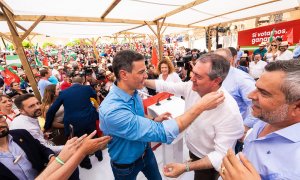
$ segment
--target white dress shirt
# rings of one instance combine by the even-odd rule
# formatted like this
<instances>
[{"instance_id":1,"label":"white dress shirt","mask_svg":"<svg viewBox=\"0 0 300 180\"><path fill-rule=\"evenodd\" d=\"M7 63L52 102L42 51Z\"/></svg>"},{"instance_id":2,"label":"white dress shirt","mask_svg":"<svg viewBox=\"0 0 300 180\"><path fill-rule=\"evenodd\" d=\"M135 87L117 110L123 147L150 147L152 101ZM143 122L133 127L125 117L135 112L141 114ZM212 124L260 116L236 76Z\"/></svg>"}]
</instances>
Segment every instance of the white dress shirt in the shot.
<instances>
[{"instance_id":1,"label":"white dress shirt","mask_svg":"<svg viewBox=\"0 0 300 180\"><path fill-rule=\"evenodd\" d=\"M211 110L205 111L199 116L196 119L187 129L185 132L186 143L189 150L198 157L201 158L207 156L215 169L219 171L221 165L222 159L226 154L227 150L235 147L236 141L242 137L244 131L243 120L241 115L237 104L233 97L223 88L219 88L224 92L225 98L224 102L216 108ZM157 91L163 91L176 94L180 94L181 96L185 97L185 111L189 109L201 98L198 93L192 90L192 82L171 83L167 83L162 81L155 81Z\"/></svg>"},{"instance_id":2,"label":"white dress shirt","mask_svg":"<svg viewBox=\"0 0 300 180\"><path fill-rule=\"evenodd\" d=\"M289 60L293 59L293 53L291 51L287 50L285 51L281 54L282 53L279 53L275 60Z\"/></svg>"},{"instance_id":3,"label":"white dress shirt","mask_svg":"<svg viewBox=\"0 0 300 180\"><path fill-rule=\"evenodd\" d=\"M23 115L18 115L11 123L9 129L13 130L14 129L24 129L28 131L34 138L40 141L40 143L54 151L55 153L59 153L62 150L63 146L55 146L53 145L44 138L44 136L43 132L42 132L39 124L38 119Z\"/></svg>"},{"instance_id":4,"label":"white dress shirt","mask_svg":"<svg viewBox=\"0 0 300 180\"><path fill-rule=\"evenodd\" d=\"M251 61L249 65L249 74L255 79L260 78L261 74L264 72L264 68L267 64L267 62L260 60L256 63L254 62L256 61Z\"/></svg>"}]
</instances>

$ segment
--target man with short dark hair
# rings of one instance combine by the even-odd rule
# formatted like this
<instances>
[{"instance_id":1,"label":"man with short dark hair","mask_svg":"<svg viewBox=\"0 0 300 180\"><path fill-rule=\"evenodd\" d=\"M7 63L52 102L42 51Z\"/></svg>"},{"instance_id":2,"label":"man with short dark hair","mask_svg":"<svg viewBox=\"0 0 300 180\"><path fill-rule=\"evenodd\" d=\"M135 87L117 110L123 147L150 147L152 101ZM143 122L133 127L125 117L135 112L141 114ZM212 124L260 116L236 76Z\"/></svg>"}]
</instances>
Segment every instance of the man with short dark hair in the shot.
<instances>
[{"instance_id":1,"label":"man with short dark hair","mask_svg":"<svg viewBox=\"0 0 300 180\"><path fill-rule=\"evenodd\" d=\"M228 73L230 66L229 62L220 55L208 53L209 54L202 55L198 60L192 71L191 81L179 83L168 83L161 81L146 80L145 85L151 88L155 88L158 92L168 92L174 94L178 94L185 98L185 110L189 109L196 102L208 93L218 91L223 91L225 96L225 100L223 104L214 109L205 112L198 116L191 126L185 131L185 138L186 142L192 162L182 163L172 163L166 165L164 174L169 177L177 177L183 173L192 170L196 171L195 172L194 180L205 179L212 180L217 178L223 156L225 156L227 149L234 147L238 139L242 137L243 133L243 127L242 118L237 104L230 94L223 88L221 86Z\"/></svg>"},{"instance_id":2,"label":"man with short dark hair","mask_svg":"<svg viewBox=\"0 0 300 180\"><path fill-rule=\"evenodd\" d=\"M10 126L10 129L24 129L28 131L32 136L38 140L45 146L51 149L56 153L59 153L63 147L64 146L55 146L44 138L44 135L41 129L39 124L38 117L42 114L40 101L32 94L25 94L17 97L14 102L17 107L20 111L20 115L15 118L12 122Z\"/></svg>"},{"instance_id":3,"label":"man with short dark hair","mask_svg":"<svg viewBox=\"0 0 300 180\"><path fill-rule=\"evenodd\" d=\"M262 179L299 179L300 175L300 167L299 163L300 155L300 138L299 134L300 128L300 60L291 60L287 61L277 61L269 63L265 68L265 71L256 83L256 89L248 95L253 102L252 109L252 114L261 120L255 124L251 133L246 138L244 142L244 147L243 154L240 155L240 160L235 157L233 152L229 151L227 155L223 160L222 167L220 173L224 180L228 179L233 180L249 179L253 180Z\"/></svg>"},{"instance_id":4,"label":"man with short dark hair","mask_svg":"<svg viewBox=\"0 0 300 180\"><path fill-rule=\"evenodd\" d=\"M212 109L222 102L224 98L222 93L214 92L208 94L198 101L186 111L186 113L174 119L170 117L170 113L165 113L157 117L152 120L144 117L145 116L141 98L138 94L137 89L142 89L147 78L145 60L141 54L130 50L125 50L117 53L113 61L113 70L117 80L113 85L109 93L100 106L99 111L101 128L104 134L112 136L112 140L108 145L108 149L111 159L111 164L115 179L136 179L138 173L142 171L147 178L157 180L162 179L158 169L158 166L152 150L149 146L149 142L156 142L171 143L177 136L181 132L191 124L195 118L208 109Z\"/></svg>"},{"instance_id":5,"label":"man with short dark hair","mask_svg":"<svg viewBox=\"0 0 300 180\"><path fill-rule=\"evenodd\" d=\"M255 80L259 79L261 75L264 71L264 68L267 64L267 62L263 61L262 62L262 58L260 54L256 54L255 56L254 54L254 61L251 61L249 65L249 73Z\"/></svg>"},{"instance_id":6,"label":"man with short dark hair","mask_svg":"<svg viewBox=\"0 0 300 180\"><path fill-rule=\"evenodd\" d=\"M48 163L48 162L52 162L55 158L55 153L51 149L47 148L40 143L39 140L35 139L30 133L23 129L9 130L8 126L4 117L0 115L0 179L7 180L15 180L36 179L37 175L41 173ZM77 168L73 173L70 179L77 180L79 179L79 172Z\"/></svg>"}]
</instances>

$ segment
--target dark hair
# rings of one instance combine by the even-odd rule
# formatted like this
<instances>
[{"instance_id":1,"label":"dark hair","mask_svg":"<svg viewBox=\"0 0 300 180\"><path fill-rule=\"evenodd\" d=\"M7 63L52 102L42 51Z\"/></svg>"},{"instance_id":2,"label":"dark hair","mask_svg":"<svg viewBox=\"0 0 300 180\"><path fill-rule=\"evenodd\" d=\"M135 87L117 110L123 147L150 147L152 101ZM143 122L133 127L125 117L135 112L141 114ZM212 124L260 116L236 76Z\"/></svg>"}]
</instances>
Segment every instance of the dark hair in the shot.
<instances>
[{"instance_id":1,"label":"dark hair","mask_svg":"<svg viewBox=\"0 0 300 180\"><path fill-rule=\"evenodd\" d=\"M119 52L114 56L112 68L117 80L121 79L120 78L119 74L120 70L124 70L128 72L131 72L133 67L132 68L132 63L136 61L139 61L144 60L144 56L139 53L136 52L131 50L124 50Z\"/></svg>"},{"instance_id":2,"label":"dark hair","mask_svg":"<svg viewBox=\"0 0 300 180\"><path fill-rule=\"evenodd\" d=\"M243 66L247 67L247 60L245 59L241 59L239 62L240 67L241 66Z\"/></svg>"},{"instance_id":3,"label":"dark hair","mask_svg":"<svg viewBox=\"0 0 300 180\"><path fill-rule=\"evenodd\" d=\"M41 77L45 77L47 73L48 74L49 73L47 68L43 68L45 69L40 70L40 75Z\"/></svg>"},{"instance_id":4,"label":"dark hair","mask_svg":"<svg viewBox=\"0 0 300 180\"><path fill-rule=\"evenodd\" d=\"M32 94L25 94L17 96L15 100L14 101L15 106L16 105L18 109L23 109L23 101L24 101L32 97L36 97Z\"/></svg>"},{"instance_id":5,"label":"dark hair","mask_svg":"<svg viewBox=\"0 0 300 180\"><path fill-rule=\"evenodd\" d=\"M233 47L228 47L228 48L230 51L233 57L237 55L237 50Z\"/></svg>"},{"instance_id":6,"label":"dark hair","mask_svg":"<svg viewBox=\"0 0 300 180\"><path fill-rule=\"evenodd\" d=\"M2 101L2 98L5 97L9 99L12 99L7 95L0 95L0 101Z\"/></svg>"},{"instance_id":7,"label":"dark hair","mask_svg":"<svg viewBox=\"0 0 300 180\"><path fill-rule=\"evenodd\" d=\"M220 77L222 80L219 85L221 85L224 80L226 77L229 71L230 67L230 63L222 56L217 54L212 53L209 53L202 55L199 59L200 62L205 63L211 63L211 69L208 75L211 80L217 79L216 78Z\"/></svg>"},{"instance_id":8,"label":"dark hair","mask_svg":"<svg viewBox=\"0 0 300 180\"><path fill-rule=\"evenodd\" d=\"M11 82L10 85L11 89L15 83L18 83L16 82Z\"/></svg>"},{"instance_id":9,"label":"dark hair","mask_svg":"<svg viewBox=\"0 0 300 180\"><path fill-rule=\"evenodd\" d=\"M285 74L284 80L281 86L281 89L285 96L287 102L290 103L300 100L300 80L299 76L300 72L300 60L296 59L285 61L287 60L280 60L273 62L270 63L265 66L265 70L268 72L279 71L283 71Z\"/></svg>"}]
</instances>

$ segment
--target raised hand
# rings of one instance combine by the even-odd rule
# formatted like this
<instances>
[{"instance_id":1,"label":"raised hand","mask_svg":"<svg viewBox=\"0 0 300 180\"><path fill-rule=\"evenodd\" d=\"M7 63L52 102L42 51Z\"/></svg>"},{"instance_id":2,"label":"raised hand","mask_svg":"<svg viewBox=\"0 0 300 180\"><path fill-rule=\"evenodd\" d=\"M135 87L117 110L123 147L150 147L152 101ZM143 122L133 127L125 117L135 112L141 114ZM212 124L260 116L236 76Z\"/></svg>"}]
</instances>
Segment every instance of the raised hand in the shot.
<instances>
[{"instance_id":1,"label":"raised hand","mask_svg":"<svg viewBox=\"0 0 300 180\"><path fill-rule=\"evenodd\" d=\"M104 149L109 141L111 140L111 137L109 136L105 136L98 138L92 139L95 135L96 134L96 130L93 132L83 140L83 142L79 149L83 154L87 155L92 154L98 150L100 149Z\"/></svg>"},{"instance_id":2,"label":"raised hand","mask_svg":"<svg viewBox=\"0 0 300 180\"><path fill-rule=\"evenodd\" d=\"M86 133L85 135L81 136L80 138L74 137L66 142L66 143L62 150L59 154L60 159L61 159L65 162L75 153L80 146L82 142L83 139L87 137Z\"/></svg>"}]
</instances>

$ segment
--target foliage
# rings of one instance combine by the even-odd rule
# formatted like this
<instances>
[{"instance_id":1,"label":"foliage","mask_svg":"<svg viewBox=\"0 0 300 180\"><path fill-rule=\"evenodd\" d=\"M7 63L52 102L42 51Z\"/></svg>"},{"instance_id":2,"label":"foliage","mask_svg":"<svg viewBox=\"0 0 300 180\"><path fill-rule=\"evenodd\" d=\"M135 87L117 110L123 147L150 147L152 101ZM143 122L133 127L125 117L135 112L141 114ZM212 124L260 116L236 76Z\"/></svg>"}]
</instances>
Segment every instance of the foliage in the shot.
<instances>
[{"instance_id":1,"label":"foliage","mask_svg":"<svg viewBox=\"0 0 300 180\"><path fill-rule=\"evenodd\" d=\"M33 47L33 44L26 40L25 39L22 43L22 46L25 48L29 49Z\"/></svg>"},{"instance_id":2,"label":"foliage","mask_svg":"<svg viewBox=\"0 0 300 180\"><path fill-rule=\"evenodd\" d=\"M44 49L49 46L51 47L55 47L56 45L54 43L48 42L44 42L42 46L43 50Z\"/></svg>"}]
</instances>

